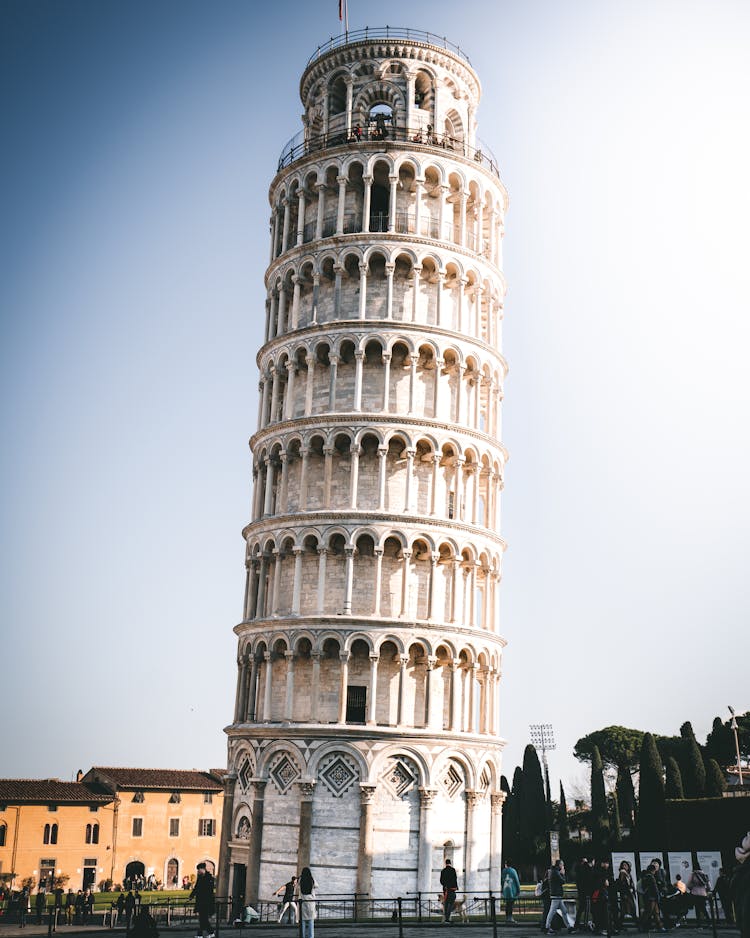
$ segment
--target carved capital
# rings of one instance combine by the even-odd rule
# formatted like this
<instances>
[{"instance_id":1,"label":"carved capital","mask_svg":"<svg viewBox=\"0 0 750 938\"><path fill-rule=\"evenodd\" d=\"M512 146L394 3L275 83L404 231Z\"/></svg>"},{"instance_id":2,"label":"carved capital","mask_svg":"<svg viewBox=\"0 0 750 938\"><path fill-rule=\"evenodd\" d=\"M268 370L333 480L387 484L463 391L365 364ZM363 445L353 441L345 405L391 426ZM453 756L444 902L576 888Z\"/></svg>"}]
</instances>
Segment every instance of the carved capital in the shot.
<instances>
[{"instance_id":1,"label":"carved capital","mask_svg":"<svg viewBox=\"0 0 750 938\"><path fill-rule=\"evenodd\" d=\"M312 800L316 783L316 781L312 779L305 779L296 783L299 789L301 798L303 800Z\"/></svg>"},{"instance_id":2,"label":"carved capital","mask_svg":"<svg viewBox=\"0 0 750 938\"><path fill-rule=\"evenodd\" d=\"M435 798L437 791L433 789L429 789L421 787L417 790L419 791L421 807L422 806L426 808L431 808Z\"/></svg>"},{"instance_id":3,"label":"carved capital","mask_svg":"<svg viewBox=\"0 0 750 938\"><path fill-rule=\"evenodd\" d=\"M376 791L376 786L364 783L360 783L360 798L362 806L369 805L373 803Z\"/></svg>"}]
</instances>

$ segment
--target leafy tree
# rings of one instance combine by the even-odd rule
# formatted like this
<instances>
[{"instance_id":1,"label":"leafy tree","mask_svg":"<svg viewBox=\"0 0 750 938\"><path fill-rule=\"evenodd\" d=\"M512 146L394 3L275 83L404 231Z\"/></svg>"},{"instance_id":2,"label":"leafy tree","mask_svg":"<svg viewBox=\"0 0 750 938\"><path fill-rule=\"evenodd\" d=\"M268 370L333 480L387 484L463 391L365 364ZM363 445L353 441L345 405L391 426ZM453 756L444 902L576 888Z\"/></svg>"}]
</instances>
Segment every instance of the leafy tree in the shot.
<instances>
[{"instance_id":1,"label":"leafy tree","mask_svg":"<svg viewBox=\"0 0 750 938\"><path fill-rule=\"evenodd\" d=\"M677 760L672 756L668 756L665 760L666 781L665 782L665 797L669 799L684 799L684 792L682 778L679 766Z\"/></svg>"},{"instance_id":2,"label":"leafy tree","mask_svg":"<svg viewBox=\"0 0 750 938\"><path fill-rule=\"evenodd\" d=\"M523 760L523 796L520 802L520 821L519 826L521 846L527 860L535 866L543 865L546 861L548 809L540 763L535 747L529 744L525 748Z\"/></svg>"},{"instance_id":3,"label":"leafy tree","mask_svg":"<svg viewBox=\"0 0 750 938\"><path fill-rule=\"evenodd\" d=\"M595 745L592 750L591 765L591 829L593 845L598 855L605 852L609 837L609 821L606 794L604 781L602 760L597 746Z\"/></svg>"},{"instance_id":4,"label":"leafy tree","mask_svg":"<svg viewBox=\"0 0 750 938\"><path fill-rule=\"evenodd\" d=\"M635 817L636 801L631 772L629 766L618 766L616 789L618 804L622 824L632 831L635 825Z\"/></svg>"},{"instance_id":5,"label":"leafy tree","mask_svg":"<svg viewBox=\"0 0 750 938\"><path fill-rule=\"evenodd\" d=\"M665 794L662 762L652 733L644 734L640 755L640 777L638 822L637 829L639 842L643 845L647 843L661 843L664 835Z\"/></svg>"},{"instance_id":6,"label":"leafy tree","mask_svg":"<svg viewBox=\"0 0 750 938\"><path fill-rule=\"evenodd\" d=\"M561 849L568 843L570 838L566 798L562 780L560 783L560 797L558 813L558 826Z\"/></svg>"},{"instance_id":7,"label":"leafy tree","mask_svg":"<svg viewBox=\"0 0 750 938\"><path fill-rule=\"evenodd\" d=\"M682 772L683 787L687 798L701 797L705 794L706 782L706 773L702 755L694 735L684 734L684 744L683 757L680 761ZM683 728L690 725L684 723Z\"/></svg>"},{"instance_id":8,"label":"leafy tree","mask_svg":"<svg viewBox=\"0 0 750 938\"><path fill-rule=\"evenodd\" d=\"M710 757L706 766L706 786L705 791L706 797L720 797L727 787L727 783L725 778L724 773L716 760Z\"/></svg>"},{"instance_id":9,"label":"leafy tree","mask_svg":"<svg viewBox=\"0 0 750 938\"><path fill-rule=\"evenodd\" d=\"M609 726L591 733L578 740L574 748L574 756L582 762L591 762L594 747L598 748L603 764L613 768L624 766L630 767L637 765L643 736L642 731L620 726Z\"/></svg>"}]
</instances>

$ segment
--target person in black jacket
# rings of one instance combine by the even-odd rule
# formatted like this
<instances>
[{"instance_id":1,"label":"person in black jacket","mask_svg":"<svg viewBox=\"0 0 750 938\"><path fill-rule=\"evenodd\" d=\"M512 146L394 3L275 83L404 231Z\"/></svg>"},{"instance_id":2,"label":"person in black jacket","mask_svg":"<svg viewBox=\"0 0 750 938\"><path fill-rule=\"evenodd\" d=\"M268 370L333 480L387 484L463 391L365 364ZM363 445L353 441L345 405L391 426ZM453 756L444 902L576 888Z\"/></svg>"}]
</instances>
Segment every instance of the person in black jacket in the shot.
<instances>
[{"instance_id":1,"label":"person in black jacket","mask_svg":"<svg viewBox=\"0 0 750 938\"><path fill-rule=\"evenodd\" d=\"M563 860L558 859L549 871L550 905L545 924L547 934L555 934L551 927L552 921L556 912L559 912L570 933L575 932L575 924L570 918L563 900L563 891L566 880Z\"/></svg>"},{"instance_id":2,"label":"person in black jacket","mask_svg":"<svg viewBox=\"0 0 750 938\"><path fill-rule=\"evenodd\" d=\"M200 931L196 938L205 938L209 936L213 938L213 934L210 924L210 917L213 913L215 908L214 889L214 882L212 874L207 871L206 863L202 862L197 865L197 879L189 898L195 898L195 909L199 919L199 927Z\"/></svg>"},{"instance_id":3,"label":"person in black jacket","mask_svg":"<svg viewBox=\"0 0 750 938\"><path fill-rule=\"evenodd\" d=\"M734 906L735 916L741 938L750 938L750 830L735 850L735 854L738 864L733 872L731 882L731 893Z\"/></svg>"},{"instance_id":4,"label":"person in black jacket","mask_svg":"<svg viewBox=\"0 0 750 938\"><path fill-rule=\"evenodd\" d=\"M456 899L457 885L457 877L456 872L452 865L450 859L445 859L445 866L441 872L440 877L440 883L443 889L444 922L449 923Z\"/></svg>"}]
</instances>

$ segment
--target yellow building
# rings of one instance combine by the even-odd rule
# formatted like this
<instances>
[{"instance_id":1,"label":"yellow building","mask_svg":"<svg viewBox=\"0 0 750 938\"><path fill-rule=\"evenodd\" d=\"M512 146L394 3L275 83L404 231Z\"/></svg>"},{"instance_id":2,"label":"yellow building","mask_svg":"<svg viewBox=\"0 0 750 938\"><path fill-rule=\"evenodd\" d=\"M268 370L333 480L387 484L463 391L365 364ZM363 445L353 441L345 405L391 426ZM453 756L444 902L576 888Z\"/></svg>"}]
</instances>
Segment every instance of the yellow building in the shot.
<instances>
[{"instance_id":1,"label":"yellow building","mask_svg":"<svg viewBox=\"0 0 750 938\"><path fill-rule=\"evenodd\" d=\"M174 888L194 876L197 863L203 861L215 871L219 857L223 795L223 773L219 770L209 771L94 767L76 781L0 779L0 879L12 879L17 888L26 877L50 885L52 875L68 877L65 888L86 888L110 880L117 886L129 878L153 879L166 888Z\"/></svg>"},{"instance_id":2,"label":"yellow building","mask_svg":"<svg viewBox=\"0 0 750 938\"><path fill-rule=\"evenodd\" d=\"M0 879L11 880L18 887L24 879L33 878L36 884L51 886L52 877L69 876L67 886L75 889L84 888L109 876L111 859L111 833L115 811L115 798L111 793L93 790L83 784L57 780L0 779Z\"/></svg>"}]
</instances>

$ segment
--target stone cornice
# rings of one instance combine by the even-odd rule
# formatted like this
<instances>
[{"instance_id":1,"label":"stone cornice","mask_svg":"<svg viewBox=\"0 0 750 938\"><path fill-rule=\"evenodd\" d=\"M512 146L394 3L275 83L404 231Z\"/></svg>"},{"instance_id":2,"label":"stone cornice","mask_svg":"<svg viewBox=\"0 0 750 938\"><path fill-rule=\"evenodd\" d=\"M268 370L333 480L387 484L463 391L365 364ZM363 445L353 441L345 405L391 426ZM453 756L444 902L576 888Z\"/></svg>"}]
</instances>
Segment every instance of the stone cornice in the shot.
<instances>
[{"instance_id":1,"label":"stone cornice","mask_svg":"<svg viewBox=\"0 0 750 938\"><path fill-rule=\"evenodd\" d=\"M411 427L424 428L426 434L432 433L436 430L441 430L456 438L467 436L501 452L505 465L509 460L508 451L500 441L490 435L459 424L447 423L424 417L413 417L397 414L390 414L358 412L342 414L321 414L281 421L257 431L249 440L249 446L252 452L266 439L304 428L319 428L324 431L329 427L340 427L344 425L348 427L371 427L375 426L392 427Z\"/></svg>"},{"instance_id":2,"label":"stone cornice","mask_svg":"<svg viewBox=\"0 0 750 938\"><path fill-rule=\"evenodd\" d=\"M251 736L257 739L306 739L320 743L324 739L378 742L394 741L404 745L412 742L444 749L452 744L458 749L478 749L484 752L504 748L508 743L503 737L484 734L443 730L438 733L432 728L418 728L375 725L312 723L261 722L229 725L223 729L228 737L242 739Z\"/></svg>"}]
</instances>

